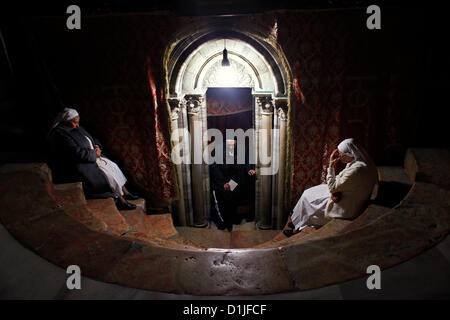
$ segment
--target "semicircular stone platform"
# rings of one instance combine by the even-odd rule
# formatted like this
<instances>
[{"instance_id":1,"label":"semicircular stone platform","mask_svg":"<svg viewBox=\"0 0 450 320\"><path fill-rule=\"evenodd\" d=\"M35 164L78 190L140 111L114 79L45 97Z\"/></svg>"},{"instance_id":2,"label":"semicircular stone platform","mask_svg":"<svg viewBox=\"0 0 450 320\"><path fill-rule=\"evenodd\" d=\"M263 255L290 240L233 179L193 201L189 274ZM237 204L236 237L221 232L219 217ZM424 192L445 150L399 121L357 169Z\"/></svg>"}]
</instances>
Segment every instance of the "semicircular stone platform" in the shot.
<instances>
[{"instance_id":1,"label":"semicircular stone platform","mask_svg":"<svg viewBox=\"0 0 450 320\"><path fill-rule=\"evenodd\" d=\"M334 219L318 230L307 228L299 234L286 239L280 231L234 231L230 233L218 230L174 227L170 214L146 214L143 199L137 201L137 209L130 211L118 211L112 199L85 200L80 183L53 185L50 170L45 163L5 164L0 168L0 218L2 223L17 240L47 260L63 268L77 264L85 276L126 286L155 291L200 295L257 295L316 288L365 276L368 266L375 264L384 269L408 260L445 238L450 229L450 155L448 150L415 148L407 150L404 167L379 167L380 184L376 197L358 218L351 220Z\"/></svg>"}]
</instances>

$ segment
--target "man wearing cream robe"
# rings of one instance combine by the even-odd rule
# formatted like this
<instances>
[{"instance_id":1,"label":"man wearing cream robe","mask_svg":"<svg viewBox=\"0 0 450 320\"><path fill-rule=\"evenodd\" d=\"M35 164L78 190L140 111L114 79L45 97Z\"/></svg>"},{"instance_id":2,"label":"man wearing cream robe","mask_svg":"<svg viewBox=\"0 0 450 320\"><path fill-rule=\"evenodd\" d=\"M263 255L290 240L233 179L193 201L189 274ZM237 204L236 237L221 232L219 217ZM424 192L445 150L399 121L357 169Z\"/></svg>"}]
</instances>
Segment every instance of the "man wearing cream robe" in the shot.
<instances>
[{"instance_id":1,"label":"man wearing cream robe","mask_svg":"<svg viewBox=\"0 0 450 320\"><path fill-rule=\"evenodd\" d=\"M321 226L328 222L331 218L352 218L358 216L369 199L372 193L374 187L377 182L377 171L375 165L365 151L359 149L351 138L342 141L334 151L330 157L329 166L327 170L327 184L322 184L305 190L294 209L292 215L288 218L287 226L291 229L286 229L282 232L288 237L300 231L305 227L309 225L316 226ZM346 167L336 176L335 169L338 160L346 163Z\"/></svg>"}]
</instances>

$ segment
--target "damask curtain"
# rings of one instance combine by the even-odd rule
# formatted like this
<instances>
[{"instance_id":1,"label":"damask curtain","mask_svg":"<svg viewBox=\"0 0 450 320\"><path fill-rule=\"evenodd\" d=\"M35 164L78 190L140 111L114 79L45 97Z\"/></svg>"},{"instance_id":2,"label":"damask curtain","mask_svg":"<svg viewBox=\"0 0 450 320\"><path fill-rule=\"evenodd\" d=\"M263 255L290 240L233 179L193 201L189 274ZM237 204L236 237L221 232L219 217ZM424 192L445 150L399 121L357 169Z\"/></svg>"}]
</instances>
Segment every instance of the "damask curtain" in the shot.
<instances>
[{"instance_id":1,"label":"damask curtain","mask_svg":"<svg viewBox=\"0 0 450 320\"><path fill-rule=\"evenodd\" d=\"M291 97L289 115L289 140L291 148L288 156L290 167L291 188L290 209L294 206L305 189L326 182L326 169L330 153L336 148L340 138L340 120L343 101L343 83L345 64L345 57L344 52L347 33L343 18L332 12L322 12L314 11L300 12L285 12L278 17L278 39L291 66L293 74L293 90Z\"/></svg>"}]
</instances>

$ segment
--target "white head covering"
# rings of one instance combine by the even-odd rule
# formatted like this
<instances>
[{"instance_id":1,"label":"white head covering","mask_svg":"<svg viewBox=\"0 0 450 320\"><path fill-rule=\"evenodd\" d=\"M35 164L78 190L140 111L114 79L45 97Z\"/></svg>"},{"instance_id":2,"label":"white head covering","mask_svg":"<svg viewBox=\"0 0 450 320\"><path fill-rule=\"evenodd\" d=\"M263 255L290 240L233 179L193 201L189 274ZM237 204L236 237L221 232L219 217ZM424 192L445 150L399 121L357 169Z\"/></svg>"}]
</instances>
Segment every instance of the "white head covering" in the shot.
<instances>
[{"instance_id":1,"label":"white head covering","mask_svg":"<svg viewBox=\"0 0 450 320\"><path fill-rule=\"evenodd\" d=\"M70 108L65 108L64 110L57 115L51 129L55 128L60 122L70 121L71 120L79 116L78 112L74 109Z\"/></svg>"},{"instance_id":2,"label":"white head covering","mask_svg":"<svg viewBox=\"0 0 450 320\"><path fill-rule=\"evenodd\" d=\"M371 169L375 183L378 183L378 173L375 164L367 152L362 148L358 148L355 143L353 138L349 138L342 141L338 146L338 150L347 156L353 157L355 159L351 162L346 164L346 168L352 165L355 161L359 161L364 163L366 167Z\"/></svg>"},{"instance_id":3,"label":"white head covering","mask_svg":"<svg viewBox=\"0 0 450 320\"><path fill-rule=\"evenodd\" d=\"M337 147L340 152L345 155L354 158L354 161L360 161L369 164L370 159L366 153L362 150L357 147L355 143L353 138L349 138L342 141Z\"/></svg>"}]
</instances>

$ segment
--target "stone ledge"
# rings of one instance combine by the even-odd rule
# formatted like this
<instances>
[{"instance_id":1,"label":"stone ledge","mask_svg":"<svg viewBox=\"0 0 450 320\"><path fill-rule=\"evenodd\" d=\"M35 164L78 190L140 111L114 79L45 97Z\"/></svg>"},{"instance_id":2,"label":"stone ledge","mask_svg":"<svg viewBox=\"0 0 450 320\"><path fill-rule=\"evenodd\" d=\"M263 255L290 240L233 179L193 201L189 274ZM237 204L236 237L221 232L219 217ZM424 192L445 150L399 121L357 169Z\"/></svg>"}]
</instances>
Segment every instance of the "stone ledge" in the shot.
<instances>
[{"instance_id":1,"label":"stone ledge","mask_svg":"<svg viewBox=\"0 0 450 320\"><path fill-rule=\"evenodd\" d=\"M376 220L376 219L389 212L391 209L389 208L373 204L369 205L367 209L357 218L350 224L343 228L342 230L338 231L338 233L343 233L351 231L359 228L371 222Z\"/></svg>"},{"instance_id":2,"label":"stone ledge","mask_svg":"<svg viewBox=\"0 0 450 320\"><path fill-rule=\"evenodd\" d=\"M392 182L397 182L409 185L413 184L410 180L408 175L403 167L382 166L378 166L377 168L379 181Z\"/></svg>"},{"instance_id":3,"label":"stone ledge","mask_svg":"<svg viewBox=\"0 0 450 320\"><path fill-rule=\"evenodd\" d=\"M411 148L407 150L405 157L405 169L409 177L411 182L418 181L432 183L443 187L450 190L450 151L445 149L425 148Z\"/></svg>"},{"instance_id":4,"label":"stone ledge","mask_svg":"<svg viewBox=\"0 0 450 320\"><path fill-rule=\"evenodd\" d=\"M256 295L293 290L294 286L281 258L277 250L209 249L204 251L182 250L175 250L163 248L154 248L146 247L141 250L131 252L122 258L105 278L104 281L122 284L137 288L145 288L149 290L199 295Z\"/></svg>"},{"instance_id":5,"label":"stone ledge","mask_svg":"<svg viewBox=\"0 0 450 320\"><path fill-rule=\"evenodd\" d=\"M242 230L229 232L220 230L188 227L176 227L181 237L188 239L199 246L206 248L222 248L227 249L248 248L252 248L272 240L275 235L280 232L277 230Z\"/></svg>"},{"instance_id":6,"label":"stone ledge","mask_svg":"<svg viewBox=\"0 0 450 320\"><path fill-rule=\"evenodd\" d=\"M416 181L407 195L396 207L372 221L347 232L336 232L345 229L345 223L335 220L313 233L291 238L284 243L268 248L224 249L205 249L189 247L183 238L163 239L136 232L119 237L107 230L97 232L94 225L101 229L101 222L92 214L80 212L87 207L57 208L58 202L46 177L33 169L32 172L16 171L10 174L3 172L0 184L0 202L6 206L0 213L0 218L11 233L44 258L64 268L71 264L78 264L86 275L106 281L148 290L203 295L255 295L316 288L352 279L366 275L366 267L371 264L377 264L383 269L405 261L439 242L448 234L450 227L450 190L431 184ZM86 225L73 218L71 214L85 217ZM326 234L327 229L335 233ZM19 183L27 180L27 184Z\"/></svg>"},{"instance_id":7,"label":"stone ledge","mask_svg":"<svg viewBox=\"0 0 450 320\"><path fill-rule=\"evenodd\" d=\"M272 239L281 231L278 230L245 230L241 231L231 231L231 248L251 248L255 247Z\"/></svg>"},{"instance_id":8,"label":"stone ledge","mask_svg":"<svg viewBox=\"0 0 450 320\"><path fill-rule=\"evenodd\" d=\"M188 239L199 246L207 248L231 248L231 236L230 232L226 231L217 230L204 228L184 227L175 227L181 237Z\"/></svg>"}]
</instances>

